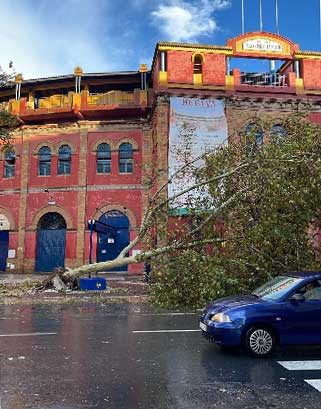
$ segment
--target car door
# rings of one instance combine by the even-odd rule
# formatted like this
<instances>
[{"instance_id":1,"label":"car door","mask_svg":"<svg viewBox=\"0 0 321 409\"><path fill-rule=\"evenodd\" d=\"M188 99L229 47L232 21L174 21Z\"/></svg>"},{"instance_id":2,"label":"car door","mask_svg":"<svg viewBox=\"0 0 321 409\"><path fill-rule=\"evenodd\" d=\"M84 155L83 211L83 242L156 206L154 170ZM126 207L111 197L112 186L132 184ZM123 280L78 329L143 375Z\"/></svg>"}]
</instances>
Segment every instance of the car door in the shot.
<instances>
[{"instance_id":1,"label":"car door","mask_svg":"<svg viewBox=\"0 0 321 409\"><path fill-rule=\"evenodd\" d=\"M281 342L285 344L321 344L321 280L314 280L309 283L304 285L297 289L295 293L302 294L306 298L302 301L293 301L290 296L288 300L284 302L283 330Z\"/></svg>"}]
</instances>

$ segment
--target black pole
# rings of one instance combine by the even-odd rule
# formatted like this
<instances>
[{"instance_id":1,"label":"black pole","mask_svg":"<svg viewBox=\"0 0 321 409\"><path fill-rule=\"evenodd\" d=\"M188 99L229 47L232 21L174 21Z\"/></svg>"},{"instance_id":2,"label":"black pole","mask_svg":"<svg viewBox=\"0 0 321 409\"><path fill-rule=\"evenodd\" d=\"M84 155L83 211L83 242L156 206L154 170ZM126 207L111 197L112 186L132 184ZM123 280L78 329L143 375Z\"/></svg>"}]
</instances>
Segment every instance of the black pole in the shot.
<instances>
[{"instance_id":1,"label":"black pole","mask_svg":"<svg viewBox=\"0 0 321 409\"><path fill-rule=\"evenodd\" d=\"M89 260L89 264L93 263L92 262L92 243L93 227L93 222L91 219L90 228L90 243ZM88 275L89 278L91 278L91 272L89 272Z\"/></svg>"}]
</instances>

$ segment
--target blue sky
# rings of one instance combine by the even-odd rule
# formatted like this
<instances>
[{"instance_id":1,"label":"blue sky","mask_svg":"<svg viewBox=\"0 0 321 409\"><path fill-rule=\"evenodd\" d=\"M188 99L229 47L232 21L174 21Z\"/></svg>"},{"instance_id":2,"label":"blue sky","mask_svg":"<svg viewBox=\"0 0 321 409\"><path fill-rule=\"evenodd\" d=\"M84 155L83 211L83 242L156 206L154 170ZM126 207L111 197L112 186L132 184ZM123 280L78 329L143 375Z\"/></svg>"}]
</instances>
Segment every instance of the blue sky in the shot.
<instances>
[{"instance_id":1,"label":"blue sky","mask_svg":"<svg viewBox=\"0 0 321 409\"><path fill-rule=\"evenodd\" d=\"M25 78L33 78L73 73L74 66L79 65L87 72L105 72L119 70L136 70L140 63L146 63L150 66L155 46L158 41L201 42L199 43L224 45L227 38L231 38L241 33L241 0L121 0L117 1L113 0L1 0L0 49L0 64L5 69L9 60L13 60L16 71L23 73ZM319 28L319 8L320 0L279 0L280 33L298 43L303 50L321 50ZM245 31L256 31L259 27L259 0L245 0ZM263 31L275 31L274 0L263 0Z\"/></svg>"}]
</instances>

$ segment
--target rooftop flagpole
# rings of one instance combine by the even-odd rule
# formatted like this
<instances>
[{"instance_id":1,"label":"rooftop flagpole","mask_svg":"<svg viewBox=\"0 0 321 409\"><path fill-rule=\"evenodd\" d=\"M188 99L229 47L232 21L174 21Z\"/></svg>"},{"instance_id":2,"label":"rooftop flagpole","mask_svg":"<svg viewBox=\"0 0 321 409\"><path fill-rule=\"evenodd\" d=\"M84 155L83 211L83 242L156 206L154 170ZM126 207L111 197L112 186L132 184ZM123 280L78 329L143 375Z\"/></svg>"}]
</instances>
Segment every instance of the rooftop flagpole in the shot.
<instances>
[{"instance_id":1,"label":"rooftop flagpole","mask_svg":"<svg viewBox=\"0 0 321 409\"><path fill-rule=\"evenodd\" d=\"M245 28L244 15L244 0L241 0L242 12L242 34L246 33L245 32ZM321 3L321 0L320 1Z\"/></svg>"},{"instance_id":2,"label":"rooftop flagpole","mask_svg":"<svg viewBox=\"0 0 321 409\"><path fill-rule=\"evenodd\" d=\"M321 45L321 0L320 1L320 47Z\"/></svg>"},{"instance_id":3,"label":"rooftop flagpole","mask_svg":"<svg viewBox=\"0 0 321 409\"><path fill-rule=\"evenodd\" d=\"M279 17L278 4L278 0L275 0L275 16L276 28L276 32L279 36ZM320 0L320 4L321 2L321 0ZM321 31L320 32L321 34Z\"/></svg>"},{"instance_id":4,"label":"rooftop flagpole","mask_svg":"<svg viewBox=\"0 0 321 409\"><path fill-rule=\"evenodd\" d=\"M263 29L263 24L262 9L262 0L259 0L260 6L260 30L262 33Z\"/></svg>"}]
</instances>

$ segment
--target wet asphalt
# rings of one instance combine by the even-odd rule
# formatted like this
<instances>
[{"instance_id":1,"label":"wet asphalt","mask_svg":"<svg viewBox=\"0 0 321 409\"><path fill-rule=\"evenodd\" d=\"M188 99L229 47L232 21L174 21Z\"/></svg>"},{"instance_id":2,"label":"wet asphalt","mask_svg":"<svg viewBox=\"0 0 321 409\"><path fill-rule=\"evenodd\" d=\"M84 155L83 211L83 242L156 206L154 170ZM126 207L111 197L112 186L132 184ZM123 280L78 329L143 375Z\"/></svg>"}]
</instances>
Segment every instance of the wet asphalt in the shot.
<instances>
[{"instance_id":1,"label":"wet asphalt","mask_svg":"<svg viewBox=\"0 0 321 409\"><path fill-rule=\"evenodd\" d=\"M282 360L321 360L321 348L293 348L281 351L267 359L253 359L236 350L224 352L202 338L200 332L163 332L135 333L131 331L178 330L198 330L198 314L169 315L166 311L155 310L142 304L102 304L91 302L80 303L68 305L0 305L0 409L134 409L138 408L149 409L206 409L210 408L231 409L265 409L270 408L321 409L321 393L306 383L304 379L321 379L321 371L289 371L277 363Z\"/></svg>"}]
</instances>

